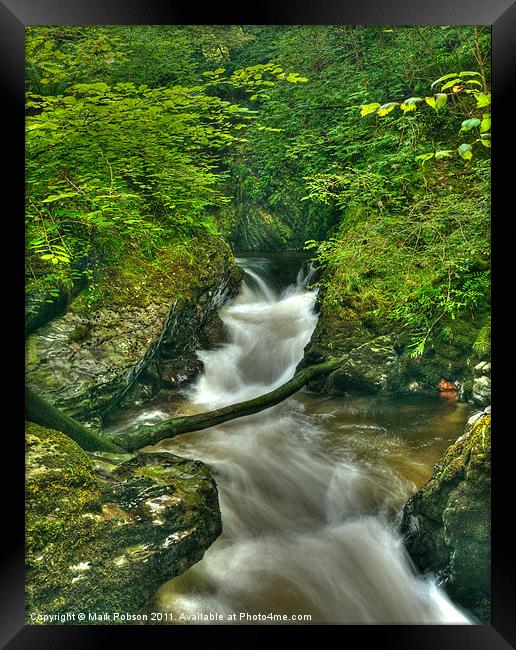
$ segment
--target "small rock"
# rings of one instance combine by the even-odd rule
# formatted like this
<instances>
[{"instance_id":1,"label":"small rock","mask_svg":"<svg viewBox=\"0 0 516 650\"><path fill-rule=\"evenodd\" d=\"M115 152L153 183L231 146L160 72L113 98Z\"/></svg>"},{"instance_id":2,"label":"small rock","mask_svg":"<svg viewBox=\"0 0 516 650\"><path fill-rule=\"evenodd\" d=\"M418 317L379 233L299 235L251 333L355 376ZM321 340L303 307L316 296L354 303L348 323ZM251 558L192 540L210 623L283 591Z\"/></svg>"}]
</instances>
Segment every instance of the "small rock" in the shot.
<instances>
[{"instance_id":1,"label":"small rock","mask_svg":"<svg viewBox=\"0 0 516 650\"><path fill-rule=\"evenodd\" d=\"M474 367L475 374L480 375L490 374L491 366L490 362L484 361L483 361L479 363Z\"/></svg>"},{"instance_id":2,"label":"small rock","mask_svg":"<svg viewBox=\"0 0 516 650\"><path fill-rule=\"evenodd\" d=\"M482 411L477 411L471 415L467 421L467 428L469 428L473 426L478 419L482 416L484 412Z\"/></svg>"}]
</instances>

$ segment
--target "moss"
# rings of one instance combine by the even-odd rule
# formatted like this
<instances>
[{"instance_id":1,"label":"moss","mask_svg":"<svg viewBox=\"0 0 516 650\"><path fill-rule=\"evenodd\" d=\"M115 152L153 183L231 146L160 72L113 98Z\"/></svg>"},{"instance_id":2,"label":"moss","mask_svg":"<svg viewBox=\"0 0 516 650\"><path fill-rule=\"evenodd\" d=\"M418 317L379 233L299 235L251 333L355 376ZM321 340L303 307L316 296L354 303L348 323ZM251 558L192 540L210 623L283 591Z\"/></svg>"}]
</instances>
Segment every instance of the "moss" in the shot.
<instances>
[{"instance_id":1,"label":"moss","mask_svg":"<svg viewBox=\"0 0 516 650\"><path fill-rule=\"evenodd\" d=\"M50 572L80 548L95 531L94 519L85 519L83 514L99 512L101 508L100 492L93 473L93 466L87 454L65 435L59 432L28 423L26 437L26 560L28 577L34 574L42 581L43 589L55 581ZM63 538L67 539L66 547L61 547L58 541ZM45 569L41 571L43 559L40 554L44 555Z\"/></svg>"},{"instance_id":2,"label":"moss","mask_svg":"<svg viewBox=\"0 0 516 650\"><path fill-rule=\"evenodd\" d=\"M88 336L90 329L86 324L80 323L79 322L69 336L69 341L74 342L79 342L85 340Z\"/></svg>"},{"instance_id":3,"label":"moss","mask_svg":"<svg viewBox=\"0 0 516 650\"><path fill-rule=\"evenodd\" d=\"M235 230L231 236L231 240L237 249L251 251L274 251L285 250L292 239L293 234L292 230L278 215L274 215L262 208L252 204L248 204L245 209L245 215L241 215L237 223Z\"/></svg>"},{"instance_id":4,"label":"moss","mask_svg":"<svg viewBox=\"0 0 516 650\"><path fill-rule=\"evenodd\" d=\"M490 322L481 328L473 345L474 351L483 358L489 358L491 351L491 329Z\"/></svg>"},{"instance_id":5,"label":"moss","mask_svg":"<svg viewBox=\"0 0 516 650\"><path fill-rule=\"evenodd\" d=\"M72 611L138 612L148 602L162 583L183 571L201 558L205 550L222 531L216 487L208 469L200 462L179 458L169 454L96 454L88 455L62 433L27 423L27 505L26 601L28 612L51 614Z\"/></svg>"},{"instance_id":6,"label":"moss","mask_svg":"<svg viewBox=\"0 0 516 650\"><path fill-rule=\"evenodd\" d=\"M80 314L89 313L92 309L126 307L132 306L143 307L162 301L170 303L171 299L177 298L179 302L184 301L193 289L209 285L214 276L220 278L233 261L232 251L222 238L212 235L206 231L189 239L172 241L160 248L151 260L135 255L124 255L115 265L104 268L96 277L94 283L74 300L71 307L74 312Z\"/></svg>"}]
</instances>

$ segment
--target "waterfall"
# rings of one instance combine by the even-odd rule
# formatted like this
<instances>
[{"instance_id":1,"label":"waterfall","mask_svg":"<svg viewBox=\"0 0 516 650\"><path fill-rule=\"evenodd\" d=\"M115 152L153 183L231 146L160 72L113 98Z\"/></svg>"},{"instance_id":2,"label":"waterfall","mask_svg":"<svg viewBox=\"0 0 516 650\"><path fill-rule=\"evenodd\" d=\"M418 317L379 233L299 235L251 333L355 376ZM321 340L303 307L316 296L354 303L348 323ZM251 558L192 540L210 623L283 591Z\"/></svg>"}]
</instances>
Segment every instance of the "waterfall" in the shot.
<instances>
[{"instance_id":1,"label":"waterfall","mask_svg":"<svg viewBox=\"0 0 516 650\"><path fill-rule=\"evenodd\" d=\"M396 624L466 623L471 622L436 585L434 578L417 575L396 531L396 513L408 495L407 482L388 466L377 467L359 462L349 449L323 444L328 434L324 419L306 409L311 394L305 391L261 413L161 443L161 447L179 455L203 460L210 466L217 481L223 522L223 534L207 552L203 560L164 586L156 596L159 607L181 621L191 617L220 615L223 621L256 622L256 615L310 615L310 623L373 623ZM188 391L191 409L200 412L248 399L270 391L291 378L316 325L315 290L308 289L314 268L304 268L293 284L282 290L275 282L273 276L255 262L249 266L239 295L219 311L228 335L228 341L215 350L197 352L205 367L204 373ZM382 427L372 427L379 436Z\"/></svg>"}]
</instances>

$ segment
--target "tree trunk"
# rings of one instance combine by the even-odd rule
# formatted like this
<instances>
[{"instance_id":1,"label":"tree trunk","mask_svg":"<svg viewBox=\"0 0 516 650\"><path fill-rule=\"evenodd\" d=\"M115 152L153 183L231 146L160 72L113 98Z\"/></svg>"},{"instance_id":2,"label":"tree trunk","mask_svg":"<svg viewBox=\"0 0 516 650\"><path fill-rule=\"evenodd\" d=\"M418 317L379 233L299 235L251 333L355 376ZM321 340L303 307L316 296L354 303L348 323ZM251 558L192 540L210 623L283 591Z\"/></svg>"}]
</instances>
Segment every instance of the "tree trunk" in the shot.
<instances>
[{"instance_id":1,"label":"tree trunk","mask_svg":"<svg viewBox=\"0 0 516 650\"><path fill-rule=\"evenodd\" d=\"M114 453L126 453L126 450L121 447L114 441L110 441L107 437L101 436L89 430L76 420L65 414L40 397L31 389L26 387L26 419L37 424L63 432L71 438L82 448L87 451L100 451Z\"/></svg>"},{"instance_id":2,"label":"tree trunk","mask_svg":"<svg viewBox=\"0 0 516 650\"><path fill-rule=\"evenodd\" d=\"M181 416L167 420L156 425L138 427L135 431L111 435L100 435L95 434L73 419L49 404L27 389L27 419L40 424L57 429L67 434L86 450L92 451L99 450L115 453L132 452L145 446L155 444L162 440L186 433L205 429L233 419L253 414L276 405L295 393L316 376L328 374L340 366L345 358L339 358L319 364L306 367L295 374L293 378L274 390L256 398L211 411L191 416Z\"/></svg>"},{"instance_id":3,"label":"tree trunk","mask_svg":"<svg viewBox=\"0 0 516 650\"><path fill-rule=\"evenodd\" d=\"M135 450L147 445L152 445L166 438L171 438L186 433L205 429L233 419L250 415L271 407L281 402L295 393L316 376L329 373L337 368L342 363L342 358L307 367L295 374L293 378L274 390L259 397L218 409L196 415L173 418L152 426L144 425L131 432L107 437L111 440L122 446L129 451Z\"/></svg>"}]
</instances>

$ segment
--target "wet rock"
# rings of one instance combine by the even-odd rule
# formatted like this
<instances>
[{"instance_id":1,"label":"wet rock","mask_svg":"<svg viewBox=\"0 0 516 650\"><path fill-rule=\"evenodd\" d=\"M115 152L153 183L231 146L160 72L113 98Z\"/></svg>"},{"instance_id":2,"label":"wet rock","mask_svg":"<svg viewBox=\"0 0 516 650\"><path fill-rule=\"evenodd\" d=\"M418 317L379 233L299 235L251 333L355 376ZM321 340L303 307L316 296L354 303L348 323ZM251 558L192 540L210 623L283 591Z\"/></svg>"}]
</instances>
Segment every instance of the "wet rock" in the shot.
<instances>
[{"instance_id":1,"label":"wet rock","mask_svg":"<svg viewBox=\"0 0 516 650\"><path fill-rule=\"evenodd\" d=\"M203 371L203 362L197 358L189 355L185 355L169 361L162 361L161 366L161 384L166 387L174 388L191 382Z\"/></svg>"},{"instance_id":2,"label":"wet rock","mask_svg":"<svg viewBox=\"0 0 516 650\"><path fill-rule=\"evenodd\" d=\"M474 378L472 388L472 400L477 404L482 405L486 405L490 403L491 399L491 381L490 376L482 375L482 376Z\"/></svg>"},{"instance_id":3,"label":"wet rock","mask_svg":"<svg viewBox=\"0 0 516 650\"><path fill-rule=\"evenodd\" d=\"M407 549L420 571L434 573L446 590L455 601L470 611L482 622L489 622L490 612L490 506L491 484L490 446L491 418L489 413L482 413L480 417L470 418L465 434L449 447L427 484L412 497L405 506L401 529Z\"/></svg>"},{"instance_id":4,"label":"wet rock","mask_svg":"<svg viewBox=\"0 0 516 650\"><path fill-rule=\"evenodd\" d=\"M389 336L381 336L355 349L351 352L348 360L337 370L330 374L326 381L324 389L329 396L339 396L348 392L359 393L377 393L387 388L388 377L392 366L397 363L397 355Z\"/></svg>"},{"instance_id":5,"label":"wet rock","mask_svg":"<svg viewBox=\"0 0 516 650\"><path fill-rule=\"evenodd\" d=\"M179 309L172 309L162 329L161 336L156 344L130 373L127 387L116 400L111 401L110 409L119 406L127 406L156 395L160 387L175 388L191 382L202 372L203 365L194 352L201 347L213 347L221 343L225 335L222 329L217 333L218 308L235 296L239 289L243 276L243 270L233 265L222 277L216 286L204 287L194 292L190 301Z\"/></svg>"},{"instance_id":6,"label":"wet rock","mask_svg":"<svg viewBox=\"0 0 516 650\"><path fill-rule=\"evenodd\" d=\"M198 339L200 347L204 350L214 349L227 341L227 335L224 324L216 310L210 314L199 335Z\"/></svg>"},{"instance_id":7,"label":"wet rock","mask_svg":"<svg viewBox=\"0 0 516 650\"><path fill-rule=\"evenodd\" d=\"M56 614L70 612L122 612L137 613L148 604L161 584L184 571L202 558L205 551L221 533L221 522L216 485L207 467L201 462L177 457L167 453L143 454L87 454L64 434L29 423L26 429L26 595L27 614Z\"/></svg>"},{"instance_id":8,"label":"wet rock","mask_svg":"<svg viewBox=\"0 0 516 650\"><path fill-rule=\"evenodd\" d=\"M160 334L168 309L166 304L152 304L145 308L132 308L121 312L114 310L102 309L90 316L75 312L73 302L71 309L63 316L41 328L27 339L26 356L27 383L46 399L73 417L87 419L99 414L127 385L130 371L142 358Z\"/></svg>"},{"instance_id":9,"label":"wet rock","mask_svg":"<svg viewBox=\"0 0 516 650\"><path fill-rule=\"evenodd\" d=\"M133 288L124 287L128 294L122 298L115 293L94 309L85 308L83 296L79 295L70 305L68 311L29 336L26 345L26 363L27 383L45 399L68 414L96 428L114 408L152 398L162 386L179 385L194 378L199 373L199 362L194 354L202 336L213 341L217 339L216 322L211 318L221 304L237 292L243 272L234 266L228 246L224 244L209 276L187 277L176 280L184 293L170 289L160 275L147 281L145 296L141 293L145 278L132 278ZM111 282L123 284L127 279L113 277ZM171 362L177 370L174 382L171 375ZM184 361L183 373L179 366ZM204 334L205 325L209 330Z\"/></svg>"},{"instance_id":10,"label":"wet rock","mask_svg":"<svg viewBox=\"0 0 516 650\"><path fill-rule=\"evenodd\" d=\"M470 416L467 421L467 428L471 428L479 418L481 418L484 413L484 411L477 411Z\"/></svg>"},{"instance_id":11,"label":"wet rock","mask_svg":"<svg viewBox=\"0 0 516 650\"><path fill-rule=\"evenodd\" d=\"M482 375L489 374L491 369L491 363L487 361L482 361L475 366L474 371L476 375Z\"/></svg>"}]
</instances>

